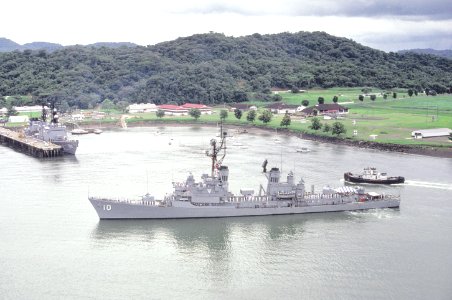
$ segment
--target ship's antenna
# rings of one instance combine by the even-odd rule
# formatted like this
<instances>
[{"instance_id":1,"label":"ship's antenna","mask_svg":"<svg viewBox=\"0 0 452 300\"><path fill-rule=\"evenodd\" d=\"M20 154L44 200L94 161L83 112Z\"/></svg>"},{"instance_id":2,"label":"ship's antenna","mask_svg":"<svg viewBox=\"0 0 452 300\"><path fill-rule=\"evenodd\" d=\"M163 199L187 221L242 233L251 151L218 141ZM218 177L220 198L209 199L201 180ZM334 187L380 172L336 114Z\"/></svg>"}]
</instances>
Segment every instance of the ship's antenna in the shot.
<instances>
[{"instance_id":1,"label":"ship's antenna","mask_svg":"<svg viewBox=\"0 0 452 300\"><path fill-rule=\"evenodd\" d=\"M146 170L146 175L147 183L146 181L147 186L146 191L147 195L149 192L149 187L148 174L148 170Z\"/></svg>"},{"instance_id":2,"label":"ship's antenna","mask_svg":"<svg viewBox=\"0 0 452 300\"><path fill-rule=\"evenodd\" d=\"M219 168L226 154L226 139L227 133L223 131L223 124L224 123L220 122L220 145L217 145L217 141L214 139L210 139L210 144L212 148L211 152L207 151L206 150L206 155L210 157L211 157L212 162L211 169L211 175L213 178L216 167L217 168ZM219 159L218 160L218 156L221 150L223 150L223 154L221 158Z\"/></svg>"},{"instance_id":3,"label":"ship's antenna","mask_svg":"<svg viewBox=\"0 0 452 300\"><path fill-rule=\"evenodd\" d=\"M281 144L280 151L280 160L281 174L283 171L283 167L282 152L282 146Z\"/></svg>"},{"instance_id":4,"label":"ship's antenna","mask_svg":"<svg viewBox=\"0 0 452 300\"><path fill-rule=\"evenodd\" d=\"M45 108L46 106L44 101L42 104L41 120L44 122L46 122L47 116L46 108Z\"/></svg>"},{"instance_id":5,"label":"ship's antenna","mask_svg":"<svg viewBox=\"0 0 452 300\"><path fill-rule=\"evenodd\" d=\"M226 154L226 140L227 134L224 130L223 132L223 121L221 121L221 141L220 148L217 150L219 151L223 150L223 154L221 158L220 160L219 158L218 164L221 165L224 158L225 158Z\"/></svg>"}]
</instances>

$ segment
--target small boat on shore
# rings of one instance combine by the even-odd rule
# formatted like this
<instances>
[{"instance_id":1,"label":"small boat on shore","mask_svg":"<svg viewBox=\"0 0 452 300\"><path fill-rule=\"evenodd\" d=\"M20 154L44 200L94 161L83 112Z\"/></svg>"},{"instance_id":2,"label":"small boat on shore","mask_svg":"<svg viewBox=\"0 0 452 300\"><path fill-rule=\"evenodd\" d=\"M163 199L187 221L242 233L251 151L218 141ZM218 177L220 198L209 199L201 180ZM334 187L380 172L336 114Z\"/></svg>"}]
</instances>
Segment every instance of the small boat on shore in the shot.
<instances>
[{"instance_id":1,"label":"small boat on shore","mask_svg":"<svg viewBox=\"0 0 452 300\"><path fill-rule=\"evenodd\" d=\"M307 153L311 151L309 149L305 147L300 147L302 148L298 148L297 147L296 152L303 153Z\"/></svg>"},{"instance_id":2,"label":"small boat on shore","mask_svg":"<svg viewBox=\"0 0 452 300\"><path fill-rule=\"evenodd\" d=\"M76 128L72 130L71 133L71 134L76 135L86 134L90 133L86 130L80 128Z\"/></svg>"},{"instance_id":3,"label":"small boat on shore","mask_svg":"<svg viewBox=\"0 0 452 300\"><path fill-rule=\"evenodd\" d=\"M404 183L405 178L401 176L389 176L385 173L379 173L375 167L368 167L364 169L363 174L354 174L350 172L344 173L344 180L349 182L356 183L361 183L382 184L393 184Z\"/></svg>"}]
</instances>

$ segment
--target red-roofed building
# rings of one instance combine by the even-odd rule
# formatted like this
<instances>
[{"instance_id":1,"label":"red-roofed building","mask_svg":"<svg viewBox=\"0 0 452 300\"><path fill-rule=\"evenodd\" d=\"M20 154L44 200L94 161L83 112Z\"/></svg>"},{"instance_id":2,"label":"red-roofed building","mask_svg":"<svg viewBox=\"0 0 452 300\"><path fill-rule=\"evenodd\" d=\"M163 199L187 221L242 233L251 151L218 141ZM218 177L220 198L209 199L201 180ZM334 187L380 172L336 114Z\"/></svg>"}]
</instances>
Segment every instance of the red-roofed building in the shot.
<instances>
[{"instance_id":1,"label":"red-roofed building","mask_svg":"<svg viewBox=\"0 0 452 300\"><path fill-rule=\"evenodd\" d=\"M188 114L188 109L180 106L175 105L163 104L165 105L160 105L157 107L161 110L165 112L165 115L173 115L177 116L186 115Z\"/></svg>"},{"instance_id":2,"label":"red-roofed building","mask_svg":"<svg viewBox=\"0 0 452 300\"><path fill-rule=\"evenodd\" d=\"M196 104L190 103L186 103L180 106L180 107L184 108L188 110L193 109L199 109L202 115L203 114L212 114L212 108L203 104Z\"/></svg>"},{"instance_id":3,"label":"red-roofed building","mask_svg":"<svg viewBox=\"0 0 452 300\"><path fill-rule=\"evenodd\" d=\"M347 108L335 103L331 103L333 104L318 104L314 106L303 109L302 112L303 113L307 115L316 115L314 114L323 115L340 115L347 114L348 112L348 108Z\"/></svg>"}]
</instances>

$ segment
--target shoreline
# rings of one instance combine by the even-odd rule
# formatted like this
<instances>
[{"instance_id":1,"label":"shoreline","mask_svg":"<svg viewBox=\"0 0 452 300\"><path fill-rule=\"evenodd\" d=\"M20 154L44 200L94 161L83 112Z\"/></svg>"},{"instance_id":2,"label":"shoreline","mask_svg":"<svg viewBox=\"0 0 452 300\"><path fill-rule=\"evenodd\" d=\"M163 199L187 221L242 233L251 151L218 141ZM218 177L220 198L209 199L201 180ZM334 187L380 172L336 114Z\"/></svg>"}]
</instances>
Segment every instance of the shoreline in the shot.
<instances>
[{"instance_id":1,"label":"shoreline","mask_svg":"<svg viewBox=\"0 0 452 300\"><path fill-rule=\"evenodd\" d=\"M290 129L282 128L278 128L278 133L297 137L302 139L337 145L343 145L361 148L374 149L382 151L395 152L445 158L452 158L452 147L435 147L415 146L395 144L381 143L369 141L346 139L333 136L321 136L313 134L291 131ZM192 125L211 127L216 127L216 124L208 122L173 122L165 121L161 122L151 121L141 121L137 122L126 123L128 127L141 127L164 126L194 126ZM243 129L255 131L259 131L274 132L276 128L272 128L247 124L225 124L226 127L232 127L238 129ZM104 123L101 129L108 128L122 128L116 123ZM80 124L80 127L89 128L92 124Z\"/></svg>"}]
</instances>

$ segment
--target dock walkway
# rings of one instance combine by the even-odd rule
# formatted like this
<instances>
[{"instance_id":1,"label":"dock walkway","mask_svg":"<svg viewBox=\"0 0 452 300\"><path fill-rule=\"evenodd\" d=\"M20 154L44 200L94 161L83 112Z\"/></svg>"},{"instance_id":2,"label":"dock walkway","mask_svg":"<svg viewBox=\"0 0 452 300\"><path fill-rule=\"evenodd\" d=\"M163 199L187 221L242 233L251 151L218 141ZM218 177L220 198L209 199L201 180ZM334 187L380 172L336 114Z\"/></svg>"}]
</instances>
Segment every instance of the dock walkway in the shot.
<instances>
[{"instance_id":1,"label":"dock walkway","mask_svg":"<svg viewBox=\"0 0 452 300\"><path fill-rule=\"evenodd\" d=\"M12 148L25 153L33 156L42 158L62 156L63 154L63 150L61 146L48 142L43 141L35 138L26 136L21 133L10 130L0 126L0 143L8 146Z\"/></svg>"}]
</instances>

